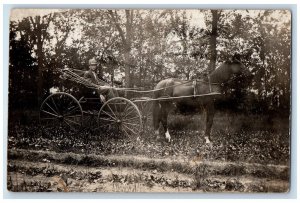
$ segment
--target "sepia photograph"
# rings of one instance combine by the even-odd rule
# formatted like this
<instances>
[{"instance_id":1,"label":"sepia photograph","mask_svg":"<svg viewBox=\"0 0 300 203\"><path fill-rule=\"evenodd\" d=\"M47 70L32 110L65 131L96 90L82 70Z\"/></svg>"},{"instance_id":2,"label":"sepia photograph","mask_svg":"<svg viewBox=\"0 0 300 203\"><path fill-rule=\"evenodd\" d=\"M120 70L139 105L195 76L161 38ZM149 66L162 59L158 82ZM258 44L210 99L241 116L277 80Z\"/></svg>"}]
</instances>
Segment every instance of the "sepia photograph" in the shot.
<instances>
[{"instance_id":1,"label":"sepia photograph","mask_svg":"<svg viewBox=\"0 0 300 203\"><path fill-rule=\"evenodd\" d=\"M47 9L15 8L10 10L9 29L8 129L7 141L7 190L11 192L56 192L183 193L285 193L290 192L291 144L291 11L282 9L90 9Z\"/></svg>"}]
</instances>

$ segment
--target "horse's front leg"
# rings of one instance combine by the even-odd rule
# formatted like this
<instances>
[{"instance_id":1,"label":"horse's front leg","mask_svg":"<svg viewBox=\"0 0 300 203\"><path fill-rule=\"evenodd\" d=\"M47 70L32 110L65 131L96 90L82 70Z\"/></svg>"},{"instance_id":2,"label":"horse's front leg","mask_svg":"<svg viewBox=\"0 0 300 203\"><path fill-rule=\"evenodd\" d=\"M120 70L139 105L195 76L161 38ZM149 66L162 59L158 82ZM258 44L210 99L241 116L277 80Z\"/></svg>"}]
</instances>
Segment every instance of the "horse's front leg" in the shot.
<instances>
[{"instance_id":1,"label":"horse's front leg","mask_svg":"<svg viewBox=\"0 0 300 203\"><path fill-rule=\"evenodd\" d=\"M211 137L210 139L211 130L213 122L213 120L215 112L214 104L213 103L208 105L207 104L206 111L206 122L205 137L204 136L205 140L205 141L207 144L211 143Z\"/></svg>"}]
</instances>

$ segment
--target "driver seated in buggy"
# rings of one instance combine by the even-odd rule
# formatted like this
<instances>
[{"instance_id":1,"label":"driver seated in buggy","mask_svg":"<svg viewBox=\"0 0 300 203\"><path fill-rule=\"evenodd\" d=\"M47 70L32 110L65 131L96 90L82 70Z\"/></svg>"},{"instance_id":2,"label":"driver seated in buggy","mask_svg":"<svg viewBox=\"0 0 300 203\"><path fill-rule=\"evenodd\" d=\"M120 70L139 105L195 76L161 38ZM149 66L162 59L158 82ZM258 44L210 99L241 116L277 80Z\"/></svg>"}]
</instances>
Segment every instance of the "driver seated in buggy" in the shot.
<instances>
[{"instance_id":1,"label":"driver seated in buggy","mask_svg":"<svg viewBox=\"0 0 300 203\"><path fill-rule=\"evenodd\" d=\"M84 73L84 78L88 80L90 82L99 86L97 90L98 93L100 97L101 102L103 103L107 100L116 96L116 91L110 86L108 84L104 79L100 79L95 72L97 67L97 61L93 58L89 60L89 70Z\"/></svg>"}]
</instances>

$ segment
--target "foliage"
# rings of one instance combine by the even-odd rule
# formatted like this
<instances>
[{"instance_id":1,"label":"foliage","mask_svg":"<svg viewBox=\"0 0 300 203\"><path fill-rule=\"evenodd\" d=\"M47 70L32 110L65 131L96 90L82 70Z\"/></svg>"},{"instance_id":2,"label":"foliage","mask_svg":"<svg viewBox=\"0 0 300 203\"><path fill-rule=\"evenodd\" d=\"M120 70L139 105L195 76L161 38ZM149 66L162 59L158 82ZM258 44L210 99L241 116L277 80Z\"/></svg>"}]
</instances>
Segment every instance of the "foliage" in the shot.
<instances>
[{"instance_id":1,"label":"foliage","mask_svg":"<svg viewBox=\"0 0 300 203\"><path fill-rule=\"evenodd\" d=\"M204 134L202 131L205 125L204 120L201 115L190 116L178 115L174 115L170 116L169 130L172 137L172 143L165 143L162 135L160 140L156 140L156 137L152 131L148 130L141 135L140 143L133 142L124 135L117 134L95 130L97 126L92 126L84 129L78 133L67 132L60 130L53 126L52 134L43 133L42 127L32 120L29 125L12 124L9 127L9 140L8 144L9 148L18 148L62 152L68 152L92 154L100 154L104 155L113 154L144 155L150 157L187 157L191 158L197 155L209 159L223 161L237 161L254 163L273 164L287 164L289 161L289 147L290 143L289 136L288 120L279 117L275 118L266 116L254 115L243 115L241 114L231 115L223 113L216 115L214 127L212 133L213 144L212 148L204 143Z\"/></svg>"},{"instance_id":2,"label":"foliage","mask_svg":"<svg viewBox=\"0 0 300 203\"><path fill-rule=\"evenodd\" d=\"M262 113L285 110L288 114L290 105L291 33L291 20L289 11L283 10L220 10L216 11L202 10L129 10L75 9L49 14L44 16L28 17L17 22L12 21L10 25L10 79L11 105L17 106L26 101L35 105L27 99L35 95L41 98L49 94L49 88L62 86L59 70L65 66L78 69L86 70L88 66L88 59L95 57L99 64L98 74L113 85L122 82L123 86L140 87L147 89L153 88L157 82L165 78L172 77L187 79L206 77L210 66L215 62L217 67L223 62L229 59L236 53L240 54L240 59L252 72L254 76L250 87L236 88L243 86L244 80L236 81L227 87L223 105L235 101L234 106L238 109L248 110L257 113ZM33 92L36 83L41 91Z\"/></svg>"}]
</instances>

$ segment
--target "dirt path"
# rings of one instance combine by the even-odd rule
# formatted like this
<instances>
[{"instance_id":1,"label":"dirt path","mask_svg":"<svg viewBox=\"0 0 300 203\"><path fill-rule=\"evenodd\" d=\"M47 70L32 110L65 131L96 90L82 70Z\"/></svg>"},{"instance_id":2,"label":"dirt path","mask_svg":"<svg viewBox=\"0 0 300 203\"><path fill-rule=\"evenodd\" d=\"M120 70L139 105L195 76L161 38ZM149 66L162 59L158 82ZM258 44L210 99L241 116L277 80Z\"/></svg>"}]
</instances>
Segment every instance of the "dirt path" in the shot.
<instances>
[{"instance_id":1,"label":"dirt path","mask_svg":"<svg viewBox=\"0 0 300 203\"><path fill-rule=\"evenodd\" d=\"M157 171L147 171L128 168L110 167L93 167L73 166L61 164L44 163L40 163L24 161L14 161L9 163L11 168L14 168L15 171L11 171L8 175L12 177L14 184L22 184L22 182L29 182L33 180L51 184L50 190L55 191L64 191L65 189L70 192L74 191L93 192L112 192L116 191L121 192L141 192L145 191L154 192L161 192L192 191L191 185L193 180L191 176L180 174L175 172L167 173L157 173ZM60 182L64 182L61 185Z\"/></svg>"},{"instance_id":2,"label":"dirt path","mask_svg":"<svg viewBox=\"0 0 300 203\"><path fill-rule=\"evenodd\" d=\"M135 156L111 156L85 155L69 153L59 153L43 151L23 150L9 150L8 181L8 185L13 191L15 187L20 191L36 190L36 188L42 187L47 191L65 191L104 192L186 192L191 191L202 192L206 191L211 192L219 191L230 192L234 191L245 192L287 192L289 187L288 174L289 168L284 166L239 163L217 162L204 161L197 159L192 160L172 159L153 159L145 157Z\"/></svg>"}]
</instances>

